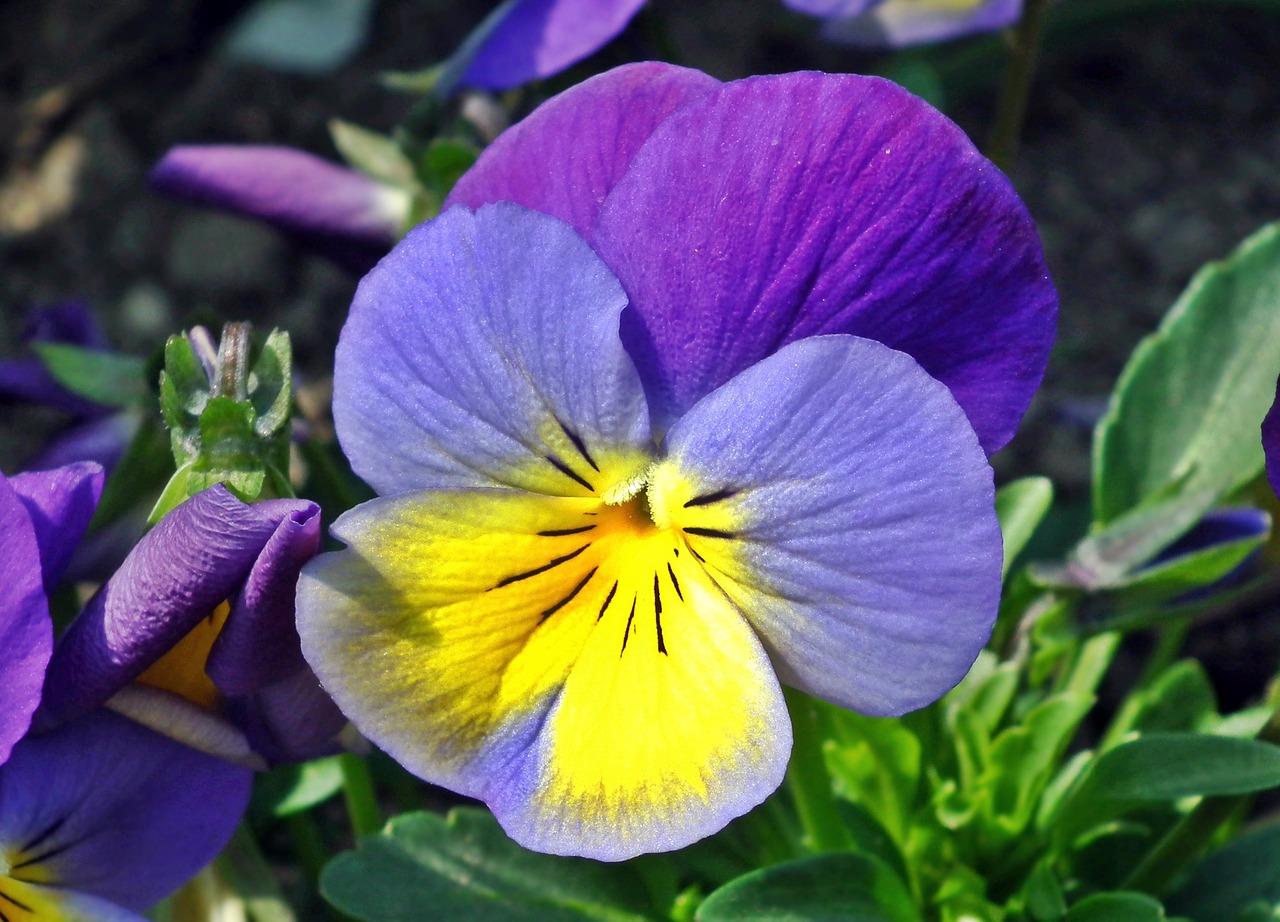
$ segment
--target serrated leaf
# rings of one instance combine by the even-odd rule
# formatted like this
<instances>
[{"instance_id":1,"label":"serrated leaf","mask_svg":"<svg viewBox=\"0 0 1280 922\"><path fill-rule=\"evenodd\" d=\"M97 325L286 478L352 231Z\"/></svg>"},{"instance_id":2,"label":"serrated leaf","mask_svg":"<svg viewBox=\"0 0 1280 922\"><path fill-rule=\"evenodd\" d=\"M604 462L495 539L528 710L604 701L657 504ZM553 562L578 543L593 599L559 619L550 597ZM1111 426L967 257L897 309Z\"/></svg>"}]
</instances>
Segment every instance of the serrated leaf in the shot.
<instances>
[{"instance_id":1,"label":"serrated leaf","mask_svg":"<svg viewBox=\"0 0 1280 922\"><path fill-rule=\"evenodd\" d=\"M857 853L838 853L814 856L756 871L731 882L712 893L702 904L695 917L698 922L789 922L800 919L810 922L921 922L922 918L902 882L886 864L868 855Z\"/></svg>"},{"instance_id":2,"label":"serrated leaf","mask_svg":"<svg viewBox=\"0 0 1280 922\"><path fill-rule=\"evenodd\" d=\"M445 817L430 813L407 814L394 818L382 833L360 839L358 850L340 855L326 866L321 878L321 894L339 910L366 922L410 922L414 920L465 919L474 922L640 922L647 900L645 888L632 867L528 852L507 838L491 815L481 810L458 808Z\"/></svg>"},{"instance_id":3,"label":"serrated leaf","mask_svg":"<svg viewBox=\"0 0 1280 922\"><path fill-rule=\"evenodd\" d=\"M1167 902L1171 910L1197 920L1231 920L1242 914L1256 902L1261 901L1271 909L1280 907L1280 824L1273 823L1242 835L1196 865Z\"/></svg>"},{"instance_id":4,"label":"serrated leaf","mask_svg":"<svg viewBox=\"0 0 1280 922\"><path fill-rule=\"evenodd\" d=\"M413 164L393 138L340 119L334 118L328 124L330 135L338 151L348 164L371 177L393 185L409 187L415 183Z\"/></svg>"},{"instance_id":5,"label":"serrated leaf","mask_svg":"<svg viewBox=\"0 0 1280 922\"><path fill-rule=\"evenodd\" d=\"M1248 239L1226 260L1208 265L1199 272L1157 330L1140 344L1122 375L1110 409L1098 427L1095 443L1094 509L1097 521L1108 523L1175 481L1183 480L1183 490L1220 497L1256 476L1264 464L1258 429L1273 400L1280 359L1280 225L1269 225Z\"/></svg>"},{"instance_id":6,"label":"serrated leaf","mask_svg":"<svg viewBox=\"0 0 1280 922\"><path fill-rule=\"evenodd\" d=\"M62 343L44 342L33 342L30 347L36 352L47 371L61 386L80 396L105 406L122 407L138 404L148 398L148 385L145 360L134 357Z\"/></svg>"},{"instance_id":7,"label":"serrated leaf","mask_svg":"<svg viewBox=\"0 0 1280 922\"><path fill-rule=\"evenodd\" d=\"M1007 575L1014 559L1025 547L1035 530L1049 510L1053 499L1053 484L1045 477L1026 477L1006 485L997 491L995 502L996 510L1001 526L1004 548L1002 575Z\"/></svg>"}]
</instances>

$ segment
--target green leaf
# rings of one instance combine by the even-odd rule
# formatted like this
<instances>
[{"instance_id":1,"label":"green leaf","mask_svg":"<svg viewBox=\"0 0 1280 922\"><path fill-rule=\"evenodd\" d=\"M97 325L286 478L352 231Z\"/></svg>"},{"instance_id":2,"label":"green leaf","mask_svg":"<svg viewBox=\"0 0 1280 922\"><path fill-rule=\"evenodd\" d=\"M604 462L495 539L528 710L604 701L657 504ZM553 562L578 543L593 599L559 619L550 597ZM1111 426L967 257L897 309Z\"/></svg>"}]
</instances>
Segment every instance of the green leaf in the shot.
<instances>
[{"instance_id":1,"label":"green leaf","mask_svg":"<svg viewBox=\"0 0 1280 922\"><path fill-rule=\"evenodd\" d=\"M1025 547L1035 530L1049 510L1053 499L1053 489L1051 481L1043 477L1026 477L1006 485L996 492L995 503L1004 541L1003 575L1007 575L1012 563Z\"/></svg>"},{"instance_id":2,"label":"green leaf","mask_svg":"<svg viewBox=\"0 0 1280 922\"><path fill-rule=\"evenodd\" d=\"M292 392L292 359L290 338L287 332L273 330L266 339L261 352L250 374L248 385L249 400L255 412L254 433L264 440L277 433L289 422Z\"/></svg>"},{"instance_id":3,"label":"green leaf","mask_svg":"<svg viewBox=\"0 0 1280 922\"><path fill-rule=\"evenodd\" d=\"M1256 902L1263 901L1270 910L1280 906L1280 824L1273 823L1245 834L1209 856L1193 868L1185 880L1167 901L1171 910L1196 920L1233 920Z\"/></svg>"},{"instance_id":4,"label":"green leaf","mask_svg":"<svg viewBox=\"0 0 1280 922\"><path fill-rule=\"evenodd\" d=\"M340 119L334 118L329 121L328 128L335 147L348 164L369 176L393 185L411 188L415 183L413 165L396 141L392 138Z\"/></svg>"},{"instance_id":5,"label":"green leaf","mask_svg":"<svg viewBox=\"0 0 1280 922\"><path fill-rule=\"evenodd\" d=\"M1112 893L1094 894L1072 907L1062 922L1162 922L1166 918L1162 905L1151 897L1141 893L1117 891Z\"/></svg>"},{"instance_id":6,"label":"green leaf","mask_svg":"<svg viewBox=\"0 0 1280 922\"><path fill-rule=\"evenodd\" d=\"M140 403L148 398L148 384L145 361L135 357L60 343L37 342L30 344L49 373L61 386L80 396L105 406L124 407Z\"/></svg>"},{"instance_id":7,"label":"green leaf","mask_svg":"<svg viewBox=\"0 0 1280 922\"><path fill-rule=\"evenodd\" d=\"M1265 544L1270 535L1270 529L1264 534L1216 544L1196 551L1180 555L1163 563L1143 568L1129 576L1122 584L1125 603L1137 600L1149 603L1159 600L1173 600L1186 593L1210 586L1227 575L1238 566L1255 550Z\"/></svg>"},{"instance_id":8,"label":"green leaf","mask_svg":"<svg viewBox=\"0 0 1280 922\"><path fill-rule=\"evenodd\" d=\"M696 915L697 922L826 922L921 922L922 918L902 882L886 864L865 854L855 853L837 853L809 857L747 874L713 892L703 903Z\"/></svg>"},{"instance_id":9,"label":"green leaf","mask_svg":"<svg viewBox=\"0 0 1280 922\"><path fill-rule=\"evenodd\" d=\"M1202 666L1196 660L1182 660L1165 669L1147 688L1138 689L1129 696L1112 722L1099 748L1103 750L1114 748L1124 736L1132 732L1187 732L1205 729L1205 724L1217 716L1217 707L1212 685Z\"/></svg>"},{"instance_id":10,"label":"green leaf","mask_svg":"<svg viewBox=\"0 0 1280 922\"><path fill-rule=\"evenodd\" d=\"M281 766L259 777L254 785L252 805L256 813L281 818L307 810L335 795L342 788L343 778L340 757L333 756L304 763Z\"/></svg>"},{"instance_id":11,"label":"green leaf","mask_svg":"<svg viewBox=\"0 0 1280 922\"><path fill-rule=\"evenodd\" d=\"M1095 442L1094 508L1097 521L1108 523L1175 481L1181 481L1183 491L1221 496L1253 478L1262 469L1263 457L1257 429L1274 399L1280 355L1280 225L1269 225L1250 237L1225 261L1210 264L1199 272L1157 330L1140 344L1122 375L1108 413L1099 424Z\"/></svg>"},{"instance_id":12,"label":"green leaf","mask_svg":"<svg viewBox=\"0 0 1280 922\"><path fill-rule=\"evenodd\" d=\"M358 851L341 854L327 865L321 877L322 896L341 911L367 922L411 922L415 920L463 919L473 922L639 922L647 905L646 889L630 866L551 856L527 851L508 839L491 815L482 810L458 808L446 818L432 813L405 814L393 819L382 833L360 839Z\"/></svg>"},{"instance_id":13,"label":"green leaf","mask_svg":"<svg viewBox=\"0 0 1280 922\"><path fill-rule=\"evenodd\" d=\"M1023 899L1028 915L1036 922L1056 922L1066 913L1067 907L1063 889L1049 862L1045 860L1037 863L1028 877L1023 890Z\"/></svg>"},{"instance_id":14,"label":"green leaf","mask_svg":"<svg viewBox=\"0 0 1280 922\"><path fill-rule=\"evenodd\" d=\"M1280 786L1280 747L1260 741L1204 734L1180 733L1153 733L1121 745L1098 756L1076 786L1061 803L1054 832L1060 841L1068 841L1101 821L1117 816L1142 803L1174 801L1184 797L1204 795L1236 795L1256 792Z\"/></svg>"},{"instance_id":15,"label":"green leaf","mask_svg":"<svg viewBox=\"0 0 1280 922\"><path fill-rule=\"evenodd\" d=\"M437 138L429 143L422 154L417 173L420 180L427 189L443 200L461 177L476 162L479 152L473 145L455 139Z\"/></svg>"}]
</instances>

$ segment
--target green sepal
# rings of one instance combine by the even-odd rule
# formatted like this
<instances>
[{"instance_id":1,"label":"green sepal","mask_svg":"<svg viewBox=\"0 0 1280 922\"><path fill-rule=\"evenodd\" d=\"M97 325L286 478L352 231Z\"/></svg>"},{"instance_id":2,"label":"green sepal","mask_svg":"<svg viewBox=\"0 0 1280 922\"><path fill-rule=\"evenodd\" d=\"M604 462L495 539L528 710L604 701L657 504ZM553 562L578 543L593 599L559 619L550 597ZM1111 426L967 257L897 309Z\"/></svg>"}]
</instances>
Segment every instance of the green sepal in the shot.
<instances>
[{"instance_id":1,"label":"green sepal","mask_svg":"<svg viewBox=\"0 0 1280 922\"><path fill-rule=\"evenodd\" d=\"M148 386L145 361L135 357L62 343L34 342L30 345L48 372L58 384L77 395L105 406L124 407L138 404L148 398Z\"/></svg>"},{"instance_id":2,"label":"green sepal","mask_svg":"<svg viewBox=\"0 0 1280 922\"><path fill-rule=\"evenodd\" d=\"M193 461L188 479L188 494L193 495L222 482L243 501L252 502L261 495L266 476L265 466L260 455L257 436L254 430L255 414L251 404L228 397L217 396L211 398L200 418L201 450Z\"/></svg>"},{"instance_id":3,"label":"green sepal","mask_svg":"<svg viewBox=\"0 0 1280 922\"><path fill-rule=\"evenodd\" d=\"M416 184L413 165L400 146L393 138L340 119L334 118L327 122L331 138L339 153L350 166L375 179L398 187L411 188Z\"/></svg>"},{"instance_id":4,"label":"green sepal","mask_svg":"<svg viewBox=\"0 0 1280 922\"><path fill-rule=\"evenodd\" d=\"M847 920L851 922L921 922L923 918L902 881L887 864L869 855L855 852L817 855L756 871L729 883L709 895L696 914L696 922L737 922L748 919L758 922L786 922L790 920Z\"/></svg>"}]
</instances>

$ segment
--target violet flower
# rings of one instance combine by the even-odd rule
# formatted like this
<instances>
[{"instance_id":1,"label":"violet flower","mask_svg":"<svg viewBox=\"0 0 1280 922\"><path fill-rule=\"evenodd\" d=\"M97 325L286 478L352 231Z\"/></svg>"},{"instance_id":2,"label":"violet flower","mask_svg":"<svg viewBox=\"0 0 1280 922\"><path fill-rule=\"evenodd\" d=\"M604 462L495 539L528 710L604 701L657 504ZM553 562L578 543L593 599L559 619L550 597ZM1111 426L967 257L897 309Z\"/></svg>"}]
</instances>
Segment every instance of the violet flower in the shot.
<instances>
[{"instance_id":1,"label":"violet flower","mask_svg":"<svg viewBox=\"0 0 1280 922\"><path fill-rule=\"evenodd\" d=\"M0 402L28 403L52 407L71 415L72 424L54 437L25 465L30 469L47 469L81 461L94 461L110 471L120 459L137 429L137 417L116 407L92 401L67 389L50 375L41 359L32 353L0 362ZM22 337L22 343L27 349L41 343L67 345L96 350L108 350L107 337L89 309L79 302L67 302L33 310Z\"/></svg>"},{"instance_id":2,"label":"violet flower","mask_svg":"<svg viewBox=\"0 0 1280 922\"><path fill-rule=\"evenodd\" d=\"M1022 15L1022 0L783 0L791 9L827 20L823 30L824 37L837 42L870 49L890 49L944 41L976 33L998 30L1015 24Z\"/></svg>"},{"instance_id":3,"label":"violet flower","mask_svg":"<svg viewBox=\"0 0 1280 922\"><path fill-rule=\"evenodd\" d=\"M102 490L103 472L96 464L84 463L52 470L28 473L7 478L0 474L0 532L6 537L0 555L0 706L0 764L6 760L14 744L25 734L36 709L54 641L47 596L60 580L75 547L87 527Z\"/></svg>"},{"instance_id":4,"label":"violet flower","mask_svg":"<svg viewBox=\"0 0 1280 922\"><path fill-rule=\"evenodd\" d=\"M556 74L606 45L621 32L644 4L646 0L515 0L495 28L484 37L460 81L461 85L492 90L504 90Z\"/></svg>"},{"instance_id":5,"label":"violet flower","mask_svg":"<svg viewBox=\"0 0 1280 922\"><path fill-rule=\"evenodd\" d=\"M183 746L116 715L100 711L44 736L28 737L17 744L10 759L0 767L0 917L7 919L56 919L71 922L145 922L140 913L174 891L216 855L227 842L246 808L251 784L251 772Z\"/></svg>"},{"instance_id":6,"label":"violet flower","mask_svg":"<svg viewBox=\"0 0 1280 922\"><path fill-rule=\"evenodd\" d=\"M302 151L286 147L245 145L191 145L172 148L150 174L150 184L158 191L264 221L355 272L366 272L399 238L409 217L410 193Z\"/></svg>"},{"instance_id":7,"label":"violet flower","mask_svg":"<svg viewBox=\"0 0 1280 922\"><path fill-rule=\"evenodd\" d=\"M72 720L105 704L195 747L254 765L306 758L329 750L333 736L345 723L302 659L293 617L293 592L299 569L318 549L320 532L319 507L308 501L278 500L245 505L220 485L199 494L172 510L141 541L58 641L48 671L40 717L42 727Z\"/></svg>"},{"instance_id":8,"label":"violet flower","mask_svg":"<svg viewBox=\"0 0 1280 922\"><path fill-rule=\"evenodd\" d=\"M412 232L360 285L337 351L334 416L352 467L382 495L342 516L332 530L349 548L308 563L299 582L298 625L307 659L356 726L415 774L486 802L513 839L531 848L609 860L684 846L760 803L782 780L792 740L780 682L865 714L896 715L931 702L960 681L989 635L999 598L1001 543L986 455L1010 437L1044 369L1057 307L1032 224L1008 183L939 113L885 80L806 73L720 84L695 72L655 64L621 68L567 91L496 142L455 190L457 206Z\"/></svg>"},{"instance_id":9,"label":"violet flower","mask_svg":"<svg viewBox=\"0 0 1280 922\"><path fill-rule=\"evenodd\" d=\"M1274 491L1280 495L1280 381L1277 381L1277 397L1261 425L1261 438L1265 459L1265 468L1268 479Z\"/></svg>"}]
</instances>

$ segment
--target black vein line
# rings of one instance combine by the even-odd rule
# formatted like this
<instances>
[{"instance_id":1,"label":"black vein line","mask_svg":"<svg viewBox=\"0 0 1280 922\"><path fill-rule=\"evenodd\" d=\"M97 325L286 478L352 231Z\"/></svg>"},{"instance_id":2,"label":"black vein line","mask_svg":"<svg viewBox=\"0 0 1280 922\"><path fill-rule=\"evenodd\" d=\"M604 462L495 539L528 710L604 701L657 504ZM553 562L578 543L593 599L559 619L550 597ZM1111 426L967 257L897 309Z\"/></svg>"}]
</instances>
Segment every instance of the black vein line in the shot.
<instances>
[{"instance_id":1,"label":"black vein line","mask_svg":"<svg viewBox=\"0 0 1280 922\"><path fill-rule=\"evenodd\" d=\"M689 549L695 558L700 562L705 564L706 562L704 557L697 552L694 548L690 547Z\"/></svg>"},{"instance_id":2,"label":"black vein line","mask_svg":"<svg viewBox=\"0 0 1280 922\"><path fill-rule=\"evenodd\" d=\"M618 583L616 580L606 597L601 607L596 620L599 622L615 596L618 587Z\"/></svg>"},{"instance_id":3,"label":"black vein line","mask_svg":"<svg viewBox=\"0 0 1280 922\"><path fill-rule=\"evenodd\" d=\"M582 438L557 418L557 420L562 430L572 443L577 450L587 462L593 470L600 472L599 468L589 452Z\"/></svg>"},{"instance_id":4,"label":"black vein line","mask_svg":"<svg viewBox=\"0 0 1280 922\"><path fill-rule=\"evenodd\" d=\"M675 575L672 567L669 562L667 565L668 572L674 588L680 600L684 601L682 592L678 580Z\"/></svg>"},{"instance_id":5,"label":"black vein line","mask_svg":"<svg viewBox=\"0 0 1280 922\"><path fill-rule=\"evenodd\" d=\"M678 547L673 549L674 551L674 556L678 558L680 553L679 549Z\"/></svg>"},{"instance_id":6,"label":"black vein line","mask_svg":"<svg viewBox=\"0 0 1280 922\"><path fill-rule=\"evenodd\" d=\"M654 579L655 621L657 640L657 649L662 655L667 655L661 622L662 604L660 590L659 576L655 572Z\"/></svg>"},{"instance_id":7,"label":"black vein line","mask_svg":"<svg viewBox=\"0 0 1280 922\"><path fill-rule=\"evenodd\" d=\"M0 922L11 922L8 916L1 911L0 912ZM0 897L5 895L0 891ZM4 898L9 899L8 896Z\"/></svg>"},{"instance_id":8,"label":"black vein line","mask_svg":"<svg viewBox=\"0 0 1280 922\"><path fill-rule=\"evenodd\" d=\"M544 620L562 608L574 598L588 583L597 571L598 567L593 567L575 587L561 600L549 608L542 612L541 616Z\"/></svg>"},{"instance_id":9,"label":"black vein line","mask_svg":"<svg viewBox=\"0 0 1280 922\"><path fill-rule=\"evenodd\" d=\"M538 536L551 537L555 537L571 535L585 532L593 529L597 527L594 523L589 525L563 529L553 529L536 532Z\"/></svg>"},{"instance_id":10,"label":"black vein line","mask_svg":"<svg viewBox=\"0 0 1280 922\"><path fill-rule=\"evenodd\" d=\"M546 460L554 467L563 474L584 487L589 491L594 492L594 488L591 483L572 470L569 466L559 459L551 455L545 455Z\"/></svg>"},{"instance_id":11,"label":"black vein line","mask_svg":"<svg viewBox=\"0 0 1280 922\"><path fill-rule=\"evenodd\" d=\"M624 636L620 653L620 659L624 652L628 641L635 612L637 602L637 598L633 596L633 602L629 616L624 631Z\"/></svg>"},{"instance_id":12,"label":"black vein line","mask_svg":"<svg viewBox=\"0 0 1280 922\"><path fill-rule=\"evenodd\" d=\"M726 488L714 492L694 497L683 504L683 508L689 508L712 504L730 498L740 492L736 489L730 488Z\"/></svg>"},{"instance_id":13,"label":"black vein line","mask_svg":"<svg viewBox=\"0 0 1280 922\"><path fill-rule=\"evenodd\" d=\"M53 822L46 827L31 840L21 847L20 852L24 853L29 852L58 831L67 820L67 816L64 815Z\"/></svg>"},{"instance_id":14,"label":"black vein line","mask_svg":"<svg viewBox=\"0 0 1280 922\"><path fill-rule=\"evenodd\" d=\"M568 554L557 558L544 565L510 577L505 578L496 584L493 588L500 588L525 579L538 575L575 558L585 551L591 545L587 544Z\"/></svg>"},{"instance_id":15,"label":"black vein line","mask_svg":"<svg viewBox=\"0 0 1280 922\"><path fill-rule=\"evenodd\" d=\"M11 872L19 871L30 866L38 864L65 852L79 844L81 840L77 840L54 847L34 856L27 857L18 864L11 866Z\"/></svg>"},{"instance_id":16,"label":"black vein line","mask_svg":"<svg viewBox=\"0 0 1280 922\"><path fill-rule=\"evenodd\" d=\"M731 539L735 537L735 534L723 530L691 526L681 529L687 534L710 538Z\"/></svg>"},{"instance_id":17,"label":"black vein line","mask_svg":"<svg viewBox=\"0 0 1280 922\"><path fill-rule=\"evenodd\" d=\"M0 890L0 898L4 899L18 908L23 911L34 915L34 911L28 906L2 890Z\"/></svg>"}]
</instances>

